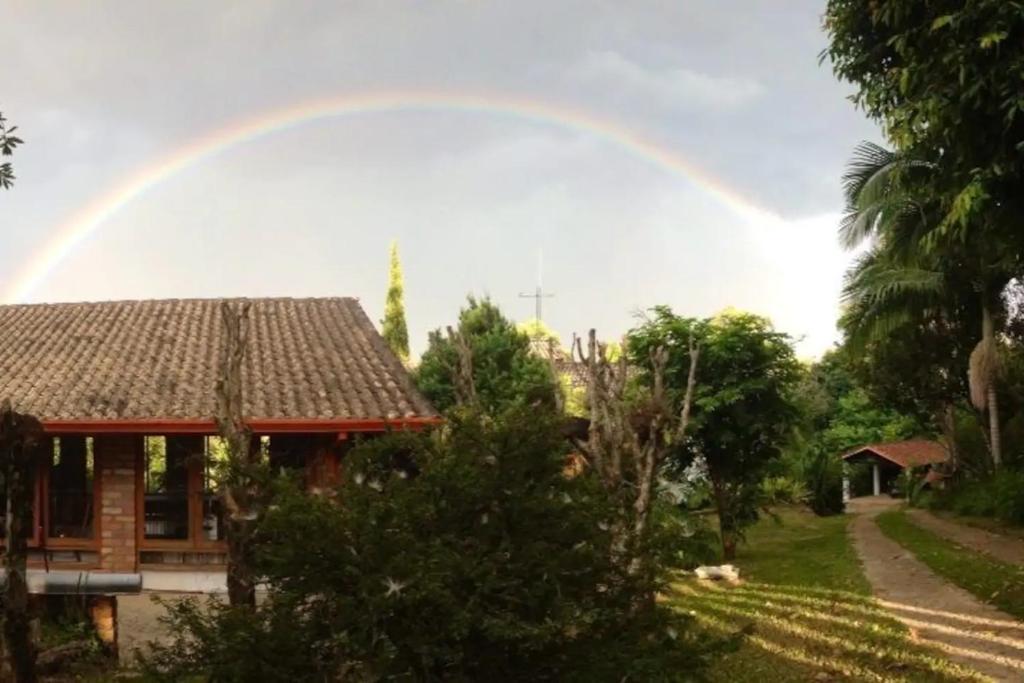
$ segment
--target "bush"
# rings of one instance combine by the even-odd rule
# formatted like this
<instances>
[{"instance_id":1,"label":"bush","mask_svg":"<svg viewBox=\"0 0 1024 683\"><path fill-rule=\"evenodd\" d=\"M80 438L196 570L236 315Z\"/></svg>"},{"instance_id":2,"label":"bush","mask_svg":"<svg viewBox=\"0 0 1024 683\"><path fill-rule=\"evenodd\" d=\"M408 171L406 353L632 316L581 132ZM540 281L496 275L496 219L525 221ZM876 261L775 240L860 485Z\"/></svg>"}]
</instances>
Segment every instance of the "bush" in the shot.
<instances>
[{"instance_id":1,"label":"bush","mask_svg":"<svg viewBox=\"0 0 1024 683\"><path fill-rule=\"evenodd\" d=\"M455 414L444 431L428 436L397 434L362 443L347 457L337 499L304 495L285 483L260 527L257 565L271 587L268 597L255 611L216 604L182 603L166 615L175 640L155 649L144 665L148 675L165 680L268 681L343 680L474 681L478 680L593 681L698 679L713 644L699 636L688 617L657 601L638 601L638 596L651 596L666 576L629 576L610 561L609 508L600 487L586 473L571 478L564 473L566 450L554 424L525 409L496 420ZM646 551L667 558L662 525Z\"/></svg>"},{"instance_id":2,"label":"bush","mask_svg":"<svg viewBox=\"0 0 1024 683\"><path fill-rule=\"evenodd\" d=\"M789 476L766 477L761 484L761 493L764 503L769 505L788 504L807 504L811 498L811 493L803 481Z\"/></svg>"},{"instance_id":3,"label":"bush","mask_svg":"<svg viewBox=\"0 0 1024 683\"><path fill-rule=\"evenodd\" d=\"M931 508L951 510L957 514L968 516L991 517L1008 524L1024 525L1024 471L1004 469L992 475L975 479L965 480L955 484L947 491L935 491L927 502Z\"/></svg>"}]
</instances>

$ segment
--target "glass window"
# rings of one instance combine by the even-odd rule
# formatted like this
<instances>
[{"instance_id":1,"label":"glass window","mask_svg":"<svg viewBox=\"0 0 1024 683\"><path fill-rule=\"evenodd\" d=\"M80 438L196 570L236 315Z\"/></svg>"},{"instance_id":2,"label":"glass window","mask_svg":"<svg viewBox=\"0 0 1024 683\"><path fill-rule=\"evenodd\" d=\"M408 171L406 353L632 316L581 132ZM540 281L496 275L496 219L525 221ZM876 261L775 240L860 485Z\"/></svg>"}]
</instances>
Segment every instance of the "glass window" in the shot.
<instances>
[{"instance_id":1,"label":"glass window","mask_svg":"<svg viewBox=\"0 0 1024 683\"><path fill-rule=\"evenodd\" d=\"M223 502L221 494L228 457L227 445L224 439L218 436L210 436L205 438L205 453L203 479L202 506L202 534L204 540L215 541L224 539L224 515Z\"/></svg>"},{"instance_id":2,"label":"glass window","mask_svg":"<svg viewBox=\"0 0 1024 683\"><path fill-rule=\"evenodd\" d=\"M94 457L92 437L66 436L52 438L48 493L48 537L55 538L89 539L93 537L94 501Z\"/></svg>"},{"instance_id":3,"label":"glass window","mask_svg":"<svg viewBox=\"0 0 1024 683\"><path fill-rule=\"evenodd\" d=\"M194 446L190 437L146 436L144 446L144 516L145 520L144 535L145 539L174 540L185 540L189 538L189 462Z\"/></svg>"}]
</instances>

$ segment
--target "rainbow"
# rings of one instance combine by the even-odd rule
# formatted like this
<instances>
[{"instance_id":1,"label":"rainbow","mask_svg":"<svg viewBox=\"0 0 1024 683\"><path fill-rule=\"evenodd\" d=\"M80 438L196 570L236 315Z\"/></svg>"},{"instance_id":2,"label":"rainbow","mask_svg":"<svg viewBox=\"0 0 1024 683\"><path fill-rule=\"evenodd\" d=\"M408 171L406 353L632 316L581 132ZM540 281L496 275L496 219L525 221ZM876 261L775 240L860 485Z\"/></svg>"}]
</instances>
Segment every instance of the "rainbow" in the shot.
<instances>
[{"instance_id":1,"label":"rainbow","mask_svg":"<svg viewBox=\"0 0 1024 683\"><path fill-rule=\"evenodd\" d=\"M691 162L617 123L579 109L499 94L478 94L402 91L367 93L319 99L264 113L206 134L134 173L85 206L59 227L54 234L17 275L5 295L6 303L27 301L34 291L81 244L122 208L165 180L236 146L316 121L360 114L407 111L452 111L503 116L580 131L618 147L631 154L686 180L745 219L761 221L779 220L771 213L757 206Z\"/></svg>"}]
</instances>

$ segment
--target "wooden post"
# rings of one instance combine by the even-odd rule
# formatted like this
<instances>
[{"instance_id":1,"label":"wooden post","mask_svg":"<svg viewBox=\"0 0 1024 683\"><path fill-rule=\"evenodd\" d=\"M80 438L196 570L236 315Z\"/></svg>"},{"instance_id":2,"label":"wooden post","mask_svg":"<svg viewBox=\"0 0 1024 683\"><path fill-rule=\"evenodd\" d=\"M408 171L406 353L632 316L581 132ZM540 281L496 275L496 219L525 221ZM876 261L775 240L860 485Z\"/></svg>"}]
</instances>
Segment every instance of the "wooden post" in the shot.
<instances>
[{"instance_id":1,"label":"wooden post","mask_svg":"<svg viewBox=\"0 0 1024 683\"><path fill-rule=\"evenodd\" d=\"M873 493L875 497L881 495L881 490L880 469L879 464L875 463L872 465L873 469Z\"/></svg>"}]
</instances>

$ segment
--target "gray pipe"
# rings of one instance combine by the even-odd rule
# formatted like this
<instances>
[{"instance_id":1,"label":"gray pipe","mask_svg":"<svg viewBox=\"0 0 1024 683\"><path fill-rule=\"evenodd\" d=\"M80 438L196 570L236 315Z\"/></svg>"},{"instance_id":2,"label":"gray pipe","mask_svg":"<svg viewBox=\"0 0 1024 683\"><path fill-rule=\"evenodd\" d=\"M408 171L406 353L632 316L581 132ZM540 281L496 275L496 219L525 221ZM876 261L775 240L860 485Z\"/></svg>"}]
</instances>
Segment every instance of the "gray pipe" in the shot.
<instances>
[{"instance_id":1,"label":"gray pipe","mask_svg":"<svg viewBox=\"0 0 1024 683\"><path fill-rule=\"evenodd\" d=\"M142 576L138 573L113 573L67 570L46 571L34 569L29 569L26 576L29 593L34 594L63 595L96 595L139 594L142 589ZM5 583L4 575L0 572L0 587Z\"/></svg>"}]
</instances>

